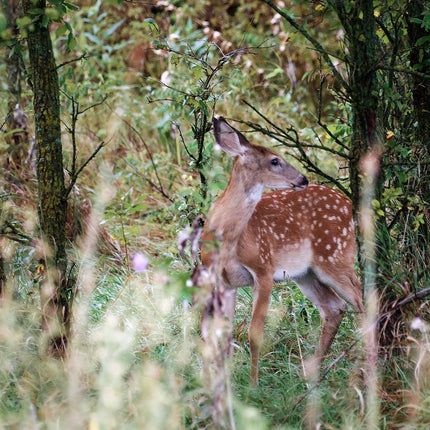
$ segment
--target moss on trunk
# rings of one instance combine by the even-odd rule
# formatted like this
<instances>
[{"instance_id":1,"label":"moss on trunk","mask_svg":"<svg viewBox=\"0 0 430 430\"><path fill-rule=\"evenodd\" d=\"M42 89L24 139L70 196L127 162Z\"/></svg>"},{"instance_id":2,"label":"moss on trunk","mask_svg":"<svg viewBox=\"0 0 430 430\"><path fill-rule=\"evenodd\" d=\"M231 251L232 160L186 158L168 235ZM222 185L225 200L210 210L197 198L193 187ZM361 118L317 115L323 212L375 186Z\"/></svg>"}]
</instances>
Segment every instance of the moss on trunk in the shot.
<instances>
[{"instance_id":1,"label":"moss on trunk","mask_svg":"<svg viewBox=\"0 0 430 430\"><path fill-rule=\"evenodd\" d=\"M66 238L65 234L67 203L64 180L60 118L59 88L58 77L48 25L43 13L35 20L34 13L30 15L34 23L28 30L28 44L34 100L37 180L38 184L39 212L41 235L48 248L46 262L47 274L41 288L43 320L41 325L50 331L53 346L61 352L67 341L70 315L70 293L68 289L65 275L67 266L66 251ZM46 6L45 0L24 0L23 4L26 15L32 10L44 11Z\"/></svg>"}]
</instances>

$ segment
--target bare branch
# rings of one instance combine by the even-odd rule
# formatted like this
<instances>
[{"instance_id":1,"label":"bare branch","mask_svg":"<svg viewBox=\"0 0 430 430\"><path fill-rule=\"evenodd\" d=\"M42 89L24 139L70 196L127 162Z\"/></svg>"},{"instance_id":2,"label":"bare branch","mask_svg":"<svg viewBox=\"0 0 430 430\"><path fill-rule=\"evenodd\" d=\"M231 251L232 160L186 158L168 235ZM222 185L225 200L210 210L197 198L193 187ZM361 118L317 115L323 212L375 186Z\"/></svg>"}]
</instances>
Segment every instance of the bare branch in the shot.
<instances>
[{"instance_id":1,"label":"bare branch","mask_svg":"<svg viewBox=\"0 0 430 430\"><path fill-rule=\"evenodd\" d=\"M134 170L137 175L149 183L151 187L155 189L158 192L165 198L170 202L172 203L175 201L164 191L163 187L157 186L152 180L145 176L134 166L126 160L125 160L128 166L132 168Z\"/></svg>"},{"instance_id":2,"label":"bare branch","mask_svg":"<svg viewBox=\"0 0 430 430\"><path fill-rule=\"evenodd\" d=\"M415 292L400 300L394 303L394 304L390 310L380 317L380 320L392 313L398 309L416 300L420 300L425 298L430 295L430 286L419 291Z\"/></svg>"},{"instance_id":3,"label":"bare branch","mask_svg":"<svg viewBox=\"0 0 430 430\"><path fill-rule=\"evenodd\" d=\"M68 94L64 91L60 90L63 95L70 100L72 104L71 121L71 125L69 126L63 122L66 126L67 130L71 136L72 142L72 168L70 173L71 181L69 185L66 190L66 198L71 191L77 180L78 176L82 171L88 164L97 154L101 150L105 143L102 141L93 153L81 167L77 171L76 168L77 147L76 140L76 124L78 120L79 115L83 114L87 111L102 104L106 101L107 97L106 94L102 99L102 100L91 105L81 110L80 109L79 101L78 101L72 96Z\"/></svg>"},{"instance_id":4,"label":"bare branch","mask_svg":"<svg viewBox=\"0 0 430 430\"><path fill-rule=\"evenodd\" d=\"M83 54L78 57L67 61L60 64L56 66L57 69L61 68L68 64L70 64L74 62L77 62L83 59L88 59L87 54L85 51Z\"/></svg>"},{"instance_id":5,"label":"bare branch","mask_svg":"<svg viewBox=\"0 0 430 430\"><path fill-rule=\"evenodd\" d=\"M300 154L300 157L294 157L294 155L290 154L299 161L305 164L306 168L310 171L325 179L329 182L335 184L339 190L349 197L351 192L337 179L332 177L323 171L312 162L304 150L304 148L312 148L324 150L326 151L345 158L345 155L335 150L318 145L311 145L303 144L300 140L297 132L292 126L286 131L282 129L275 124L248 102L244 100L245 105L246 104L260 116L272 127L278 132L273 132L250 122L245 122L246 124L254 129L275 139L285 146L297 148ZM289 145L287 141L293 142Z\"/></svg>"},{"instance_id":6,"label":"bare branch","mask_svg":"<svg viewBox=\"0 0 430 430\"><path fill-rule=\"evenodd\" d=\"M91 155L82 165L73 175L71 178L70 184L67 188L65 193L66 197L69 195L72 189L76 182L79 175L92 159L94 159L98 152L105 146L105 142L103 141L102 141Z\"/></svg>"},{"instance_id":7,"label":"bare branch","mask_svg":"<svg viewBox=\"0 0 430 430\"><path fill-rule=\"evenodd\" d=\"M138 137L144 146L147 152L159 185L155 188L161 192L163 196L164 196L170 200L170 199L166 193L165 193L163 185L160 178L158 174L158 171L151 152L146 142L136 128L130 123L126 120L122 118L121 119Z\"/></svg>"},{"instance_id":8,"label":"bare branch","mask_svg":"<svg viewBox=\"0 0 430 430\"><path fill-rule=\"evenodd\" d=\"M77 112L79 116L81 114L82 114L91 109L95 107L99 106L105 102L107 100L108 96L109 95L104 95L102 99L102 100L91 105L82 110Z\"/></svg>"},{"instance_id":9,"label":"bare branch","mask_svg":"<svg viewBox=\"0 0 430 430\"><path fill-rule=\"evenodd\" d=\"M15 241L22 244L28 244L32 242L33 238L22 232L10 222L9 221L5 221L0 231L0 235L2 235L6 237L11 240Z\"/></svg>"}]
</instances>

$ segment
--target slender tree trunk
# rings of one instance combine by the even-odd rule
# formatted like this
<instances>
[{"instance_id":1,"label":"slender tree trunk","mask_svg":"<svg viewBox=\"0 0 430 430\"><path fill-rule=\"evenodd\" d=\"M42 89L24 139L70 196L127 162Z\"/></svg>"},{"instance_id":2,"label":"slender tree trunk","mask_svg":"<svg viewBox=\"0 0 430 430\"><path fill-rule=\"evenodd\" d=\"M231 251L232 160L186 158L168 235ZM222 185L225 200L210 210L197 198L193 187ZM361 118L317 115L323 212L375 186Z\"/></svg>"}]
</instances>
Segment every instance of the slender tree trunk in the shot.
<instances>
[{"instance_id":1,"label":"slender tree trunk","mask_svg":"<svg viewBox=\"0 0 430 430\"><path fill-rule=\"evenodd\" d=\"M376 24L374 14L373 0L358 0L354 1L334 0L332 3L345 31L345 41L348 49L346 58L348 71L348 81L345 89L349 97L352 109L352 134L349 165L353 213L358 226L357 243L359 251L359 263L361 271L366 309L366 314L363 318L363 336L365 352L366 416L368 428L377 428L379 418L378 391L379 382L377 362L378 352L378 337L377 322L379 311L377 277L376 248L375 244L377 235L372 206L373 199L380 199L382 183L379 177L382 152L382 143L379 137L377 62L376 50L377 46Z\"/></svg>"},{"instance_id":2,"label":"slender tree trunk","mask_svg":"<svg viewBox=\"0 0 430 430\"><path fill-rule=\"evenodd\" d=\"M6 119L7 127L7 131L13 132L6 137L7 149L8 154L5 167L9 168L13 167L17 171L21 170L22 163L25 158L28 145L27 118L25 114L20 108L21 100L21 83L23 72L23 64L21 55L19 49L13 49L14 45L18 45L18 40L19 31L16 25L16 19L19 15L20 7L19 9L18 0L1 0L2 8L7 19L7 27L10 32L10 36L5 51L5 56L6 74L8 90L8 111Z\"/></svg>"},{"instance_id":3,"label":"slender tree trunk","mask_svg":"<svg viewBox=\"0 0 430 430\"><path fill-rule=\"evenodd\" d=\"M411 191L417 193L423 202L430 202L430 80L417 75L413 75L412 80L413 102L414 107L412 115L416 119L417 125L416 131L414 136L414 141L418 143L415 148L416 158L418 165L418 174L416 180L415 189ZM430 48L417 44L419 39L430 36L429 30L418 22L423 19L423 13L425 9L426 0L410 0L407 5L407 13L405 14L407 21L409 43L411 47L409 58L411 68L424 74L430 77ZM429 247L430 241L430 210L424 205L424 213L423 224L420 225L419 230L422 240L422 244L428 248L422 253L427 260L423 263L428 266L430 263Z\"/></svg>"},{"instance_id":4,"label":"slender tree trunk","mask_svg":"<svg viewBox=\"0 0 430 430\"><path fill-rule=\"evenodd\" d=\"M350 154L350 184L355 218L358 219L359 210L362 193L362 184L360 166L360 161L363 156L380 144L378 137L378 106L377 57L376 53L377 43L376 27L373 4L373 0L361 0L353 1L335 0L331 2L345 31L345 39L348 49L347 59L348 77L348 86L347 91L352 107L352 134ZM376 194L380 195L380 190L376 189Z\"/></svg>"},{"instance_id":5,"label":"slender tree trunk","mask_svg":"<svg viewBox=\"0 0 430 430\"><path fill-rule=\"evenodd\" d=\"M59 86L57 72L49 30L43 13L35 20L34 25L28 28L28 45L34 96L34 102L36 145L36 165L38 186L39 210L39 217L42 238L45 244L45 255L43 259L46 269L45 275L41 287L42 313L42 327L48 331L54 352L62 354L65 350L69 333L70 307L71 302L65 275L67 266L66 253L66 238L65 234L67 203L64 180L60 119ZM27 15L30 9L44 11L46 6L46 0L23 0L24 10ZM30 17L34 20L35 14Z\"/></svg>"},{"instance_id":6,"label":"slender tree trunk","mask_svg":"<svg viewBox=\"0 0 430 430\"><path fill-rule=\"evenodd\" d=\"M0 250L0 305L2 304L3 296L4 298L5 288L5 280L6 280L4 268L4 260Z\"/></svg>"}]
</instances>

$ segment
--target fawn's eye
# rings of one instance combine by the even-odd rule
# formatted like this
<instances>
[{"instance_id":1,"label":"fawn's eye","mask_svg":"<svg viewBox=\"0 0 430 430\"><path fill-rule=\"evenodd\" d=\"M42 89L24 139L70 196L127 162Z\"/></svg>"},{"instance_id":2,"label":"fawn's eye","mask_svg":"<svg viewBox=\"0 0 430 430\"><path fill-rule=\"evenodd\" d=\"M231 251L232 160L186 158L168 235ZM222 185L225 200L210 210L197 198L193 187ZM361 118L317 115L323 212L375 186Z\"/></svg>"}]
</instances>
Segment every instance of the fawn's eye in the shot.
<instances>
[{"instance_id":1,"label":"fawn's eye","mask_svg":"<svg viewBox=\"0 0 430 430\"><path fill-rule=\"evenodd\" d=\"M279 159L277 158L275 158L271 160L271 164L274 166L276 166L280 164Z\"/></svg>"}]
</instances>

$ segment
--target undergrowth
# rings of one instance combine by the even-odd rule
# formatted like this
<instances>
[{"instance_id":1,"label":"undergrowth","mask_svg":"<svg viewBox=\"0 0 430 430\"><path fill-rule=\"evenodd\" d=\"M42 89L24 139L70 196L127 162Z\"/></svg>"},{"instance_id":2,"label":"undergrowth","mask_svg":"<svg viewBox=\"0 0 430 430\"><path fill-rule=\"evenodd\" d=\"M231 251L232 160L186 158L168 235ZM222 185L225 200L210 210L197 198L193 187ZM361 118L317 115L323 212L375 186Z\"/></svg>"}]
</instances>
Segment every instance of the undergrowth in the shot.
<instances>
[{"instance_id":1,"label":"undergrowth","mask_svg":"<svg viewBox=\"0 0 430 430\"><path fill-rule=\"evenodd\" d=\"M67 358L63 361L46 356L44 348L44 334L39 327L40 314L36 290L31 296L6 297L0 316L1 395L0 410L2 428L135 429L195 429L210 428L210 406L202 381L202 362L198 314L183 296L185 278L176 276L154 261L144 273L137 273L126 266L115 265L94 257L93 264L81 264L78 277L83 282L93 282L84 286L86 293L76 297L72 341ZM250 356L247 338L247 330L251 315L252 297L250 288L240 290L234 328L235 347L231 368L233 381L234 407L238 429L303 429L306 414L314 407L324 428L360 429L364 414L363 395L362 352L357 318L351 311L343 322L331 351L324 363L325 376L318 389L313 389L303 378L303 359L311 354L318 339L319 316L294 285L275 286L266 326L266 336L260 364L260 384L257 388L249 385ZM426 409L428 396L429 346L426 328L418 327L410 338L410 361L392 360L393 381L402 381L396 391L405 400L403 408L385 417L379 428L426 428L428 421ZM383 406L390 410L390 403L397 404L396 399L385 397L381 392ZM12 279L6 291L19 290L18 279ZM390 383L388 375L383 385Z\"/></svg>"},{"instance_id":2,"label":"undergrowth","mask_svg":"<svg viewBox=\"0 0 430 430\"><path fill-rule=\"evenodd\" d=\"M2 364L0 375L0 415L2 428L91 429L210 429L210 404L202 380L202 362L198 312L193 308L186 283L190 266L180 259L172 242L176 228L164 228L161 236L158 223L137 221L143 234L140 240L131 239L119 252L124 261L100 255L96 248L75 249L73 253L76 265L77 293L74 305L73 335L67 359L60 360L47 356L44 348L47 335L40 330L40 312L38 292L34 280L37 270L29 249L16 252L11 267L20 267L9 280L0 318L0 360ZM319 315L292 283L274 287L266 325L266 335L260 363L260 386L249 386L250 356L247 335L252 305L252 289L244 288L239 291L234 327L234 352L231 365L234 410L238 429L299 429L305 427L306 413L317 413L324 428L360 429L364 418L363 354L358 317L349 309L323 367L324 378L317 389L303 379L303 360L311 355L318 341ZM428 428L429 418L427 408L429 394L430 346L427 327L422 320L417 320L408 335L408 353L379 364L385 370L380 390L382 411L386 411L380 423L380 428ZM127 257L145 250L151 262L146 271L136 273ZM106 211L104 228L109 226L111 202L105 202ZM153 235L157 239L148 247L147 238ZM79 242L87 245L92 242L85 237Z\"/></svg>"}]
</instances>

